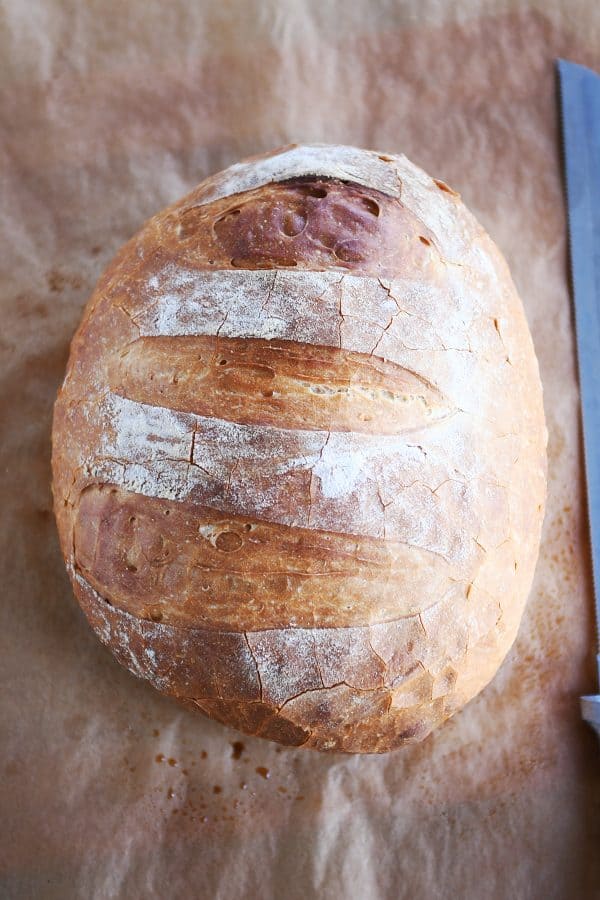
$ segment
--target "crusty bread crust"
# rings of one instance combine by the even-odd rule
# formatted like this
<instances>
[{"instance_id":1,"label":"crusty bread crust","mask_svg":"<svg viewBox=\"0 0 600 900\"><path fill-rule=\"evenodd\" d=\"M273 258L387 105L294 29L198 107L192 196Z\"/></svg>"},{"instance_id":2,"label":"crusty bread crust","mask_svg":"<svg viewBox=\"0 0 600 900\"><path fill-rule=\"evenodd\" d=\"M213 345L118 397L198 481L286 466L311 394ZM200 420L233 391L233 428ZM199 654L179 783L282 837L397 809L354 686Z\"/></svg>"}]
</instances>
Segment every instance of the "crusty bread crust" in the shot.
<instances>
[{"instance_id":1,"label":"crusty bread crust","mask_svg":"<svg viewBox=\"0 0 600 900\"><path fill-rule=\"evenodd\" d=\"M352 752L382 752L422 738L488 683L514 640L537 559L545 496L546 434L537 362L519 298L502 257L455 192L402 158L347 147L292 147L233 166L152 219L119 253L96 287L72 344L67 373L56 403L53 433L54 496L61 546L77 597L92 626L121 663L158 689L240 730L292 745Z\"/></svg>"}]
</instances>

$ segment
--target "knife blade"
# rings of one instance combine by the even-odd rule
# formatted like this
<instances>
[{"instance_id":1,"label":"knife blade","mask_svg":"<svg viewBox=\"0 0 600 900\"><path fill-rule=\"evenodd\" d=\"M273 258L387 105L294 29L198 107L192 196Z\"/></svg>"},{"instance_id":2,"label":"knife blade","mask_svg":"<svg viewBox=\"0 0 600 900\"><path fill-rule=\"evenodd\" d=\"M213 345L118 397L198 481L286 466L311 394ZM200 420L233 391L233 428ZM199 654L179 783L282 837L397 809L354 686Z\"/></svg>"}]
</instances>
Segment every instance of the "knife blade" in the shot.
<instances>
[{"instance_id":1,"label":"knife blade","mask_svg":"<svg viewBox=\"0 0 600 900\"><path fill-rule=\"evenodd\" d=\"M584 443L584 450L596 620L596 644L598 673L600 681L600 657L598 642L600 623L600 603L599 599L600 575L600 76L588 68L559 58L557 62L559 80L563 154L567 205L572 292L574 301L578 364ZM600 737L600 694L581 697L582 717L593 726Z\"/></svg>"}]
</instances>

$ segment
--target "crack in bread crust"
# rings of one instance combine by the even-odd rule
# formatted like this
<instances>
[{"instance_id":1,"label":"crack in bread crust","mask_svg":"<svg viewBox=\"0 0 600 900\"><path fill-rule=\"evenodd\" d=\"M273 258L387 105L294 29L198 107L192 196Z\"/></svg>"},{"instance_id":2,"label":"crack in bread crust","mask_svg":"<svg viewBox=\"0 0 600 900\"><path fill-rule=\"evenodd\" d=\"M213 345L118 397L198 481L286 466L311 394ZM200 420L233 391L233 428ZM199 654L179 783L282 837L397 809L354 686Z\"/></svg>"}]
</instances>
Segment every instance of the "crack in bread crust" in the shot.
<instances>
[{"instance_id":1,"label":"crack in bread crust","mask_svg":"<svg viewBox=\"0 0 600 900\"><path fill-rule=\"evenodd\" d=\"M487 652L513 638L498 631L491 616L469 647L461 635L462 624L454 634L437 631L433 640L419 640L411 621L396 623L401 630L393 639L396 650L385 663L380 654L389 641L378 628L284 629L261 632L217 632L145 621L109 605L78 571L72 571L75 592L92 628L128 670L183 703L248 734L295 746L345 752L384 752L424 738L463 702L457 691L458 674L472 653L481 666L481 650Z\"/></svg>"}]
</instances>

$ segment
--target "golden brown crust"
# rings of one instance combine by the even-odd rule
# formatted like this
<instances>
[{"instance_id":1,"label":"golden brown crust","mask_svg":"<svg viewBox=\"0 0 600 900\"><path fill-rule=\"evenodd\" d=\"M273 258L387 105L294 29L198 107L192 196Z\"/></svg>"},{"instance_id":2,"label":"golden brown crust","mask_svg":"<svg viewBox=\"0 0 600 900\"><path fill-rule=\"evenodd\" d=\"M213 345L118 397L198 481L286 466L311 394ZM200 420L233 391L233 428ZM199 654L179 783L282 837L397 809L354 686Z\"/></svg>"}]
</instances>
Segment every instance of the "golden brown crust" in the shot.
<instances>
[{"instance_id":1,"label":"golden brown crust","mask_svg":"<svg viewBox=\"0 0 600 900\"><path fill-rule=\"evenodd\" d=\"M507 636L496 620L497 609L491 608L473 645L468 647L468 631L460 601L425 617L422 625L410 618L390 626L323 629L278 629L256 633L218 632L151 622L112 607L75 573L74 588L89 622L122 665L160 690L201 711L244 732L294 746L348 752L383 752L422 739L465 702L465 685L460 683L460 669L481 671L489 677L490 663ZM440 628L440 617L456 615L463 624L461 631Z\"/></svg>"},{"instance_id":2,"label":"golden brown crust","mask_svg":"<svg viewBox=\"0 0 600 900\"><path fill-rule=\"evenodd\" d=\"M399 543L280 525L245 517L220 515L214 508L148 497L107 485L91 485L80 494L75 515L73 535L73 565L109 603L142 618L185 627L200 626L207 629L235 629L243 619L247 631L294 627L346 627L413 616L438 602L445 591L462 587L452 566L442 558Z\"/></svg>"},{"instance_id":3,"label":"golden brown crust","mask_svg":"<svg viewBox=\"0 0 600 900\"><path fill-rule=\"evenodd\" d=\"M422 426L424 420L434 421L451 413L452 408L434 388L423 379L395 364L370 355L289 341L202 336L140 337L118 354L111 372L111 391L139 402L206 416L217 416L242 424L275 425L290 429L298 428L387 434L402 433Z\"/></svg>"},{"instance_id":4,"label":"golden brown crust","mask_svg":"<svg viewBox=\"0 0 600 900\"><path fill-rule=\"evenodd\" d=\"M172 235L177 238L178 262L204 268L224 269L284 268L323 269L332 267L378 276L392 275L402 268L408 256L424 260L434 236L408 209L379 191L335 180L310 178L293 180L259 188L231 198L219 199L208 205L186 205L160 223L167 241Z\"/></svg>"},{"instance_id":5,"label":"golden brown crust","mask_svg":"<svg viewBox=\"0 0 600 900\"><path fill-rule=\"evenodd\" d=\"M296 746L378 753L422 738L489 682L514 639L537 557L545 491L545 431L537 366L524 315L503 259L455 194L404 159L347 148L287 148L223 172L153 219L119 253L97 286L72 344L67 374L54 411L53 460L55 507L63 553L80 603L96 631L123 664L164 692L242 730Z\"/></svg>"}]
</instances>

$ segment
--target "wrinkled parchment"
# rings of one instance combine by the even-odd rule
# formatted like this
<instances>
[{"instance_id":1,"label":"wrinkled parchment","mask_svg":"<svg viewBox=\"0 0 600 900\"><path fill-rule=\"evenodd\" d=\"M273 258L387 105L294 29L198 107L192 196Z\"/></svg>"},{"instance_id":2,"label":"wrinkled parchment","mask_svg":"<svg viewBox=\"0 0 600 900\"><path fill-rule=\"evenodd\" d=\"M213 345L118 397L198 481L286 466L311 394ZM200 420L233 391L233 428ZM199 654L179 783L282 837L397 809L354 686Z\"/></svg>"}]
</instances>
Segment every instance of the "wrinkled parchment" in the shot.
<instances>
[{"instance_id":1,"label":"wrinkled parchment","mask_svg":"<svg viewBox=\"0 0 600 900\"><path fill-rule=\"evenodd\" d=\"M0 267L1 578L0 669L1 792L0 896L14 898L358 898L461 899L598 897L600 754L592 733L579 721L578 694L594 689L592 599L584 502L573 332L567 283L565 225L558 151L553 60L558 54L592 66L600 60L600 8L594 0L571 2L337 0L199 3L98 0L3 0L0 5ZM425 743L382 757L323 756L249 739L177 707L120 668L91 632L72 598L58 549L50 499L49 434L53 399L66 363L69 340L95 281L118 247L150 216L205 177L235 160L294 140L339 142L403 153L456 188L504 250L524 301L540 361L549 429L549 498L541 560L517 643L491 686Z\"/></svg>"}]
</instances>

